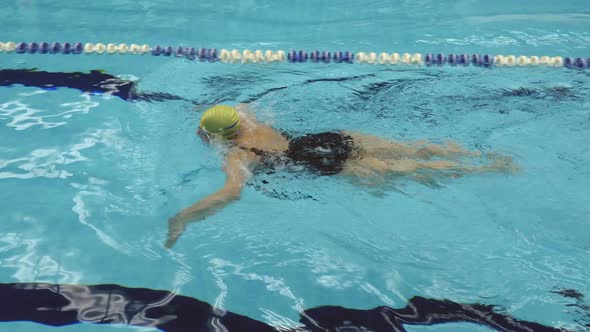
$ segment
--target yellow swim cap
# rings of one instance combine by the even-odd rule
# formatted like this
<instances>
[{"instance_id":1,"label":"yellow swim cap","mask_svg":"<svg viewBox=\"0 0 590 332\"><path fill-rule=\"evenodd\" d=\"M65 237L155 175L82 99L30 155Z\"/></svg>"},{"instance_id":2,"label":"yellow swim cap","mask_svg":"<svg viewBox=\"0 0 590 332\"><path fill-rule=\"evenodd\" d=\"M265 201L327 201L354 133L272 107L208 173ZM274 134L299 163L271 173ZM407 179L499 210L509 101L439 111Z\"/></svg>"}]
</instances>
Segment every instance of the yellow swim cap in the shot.
<instances>
[{"instance_id":1,"label":"yellow swim cap","mask_svg":"<svg viewBox=\"0 0 590 332\"><path fill-rule=\"evenodd\" d=\"M224 138L228 139L232 138L237 134L240 124L240 118L235 108L230 106L222 105L217 105L205 111L202 116L199 127L210 134L219 134Z\"/></svg>"}]
</instances>

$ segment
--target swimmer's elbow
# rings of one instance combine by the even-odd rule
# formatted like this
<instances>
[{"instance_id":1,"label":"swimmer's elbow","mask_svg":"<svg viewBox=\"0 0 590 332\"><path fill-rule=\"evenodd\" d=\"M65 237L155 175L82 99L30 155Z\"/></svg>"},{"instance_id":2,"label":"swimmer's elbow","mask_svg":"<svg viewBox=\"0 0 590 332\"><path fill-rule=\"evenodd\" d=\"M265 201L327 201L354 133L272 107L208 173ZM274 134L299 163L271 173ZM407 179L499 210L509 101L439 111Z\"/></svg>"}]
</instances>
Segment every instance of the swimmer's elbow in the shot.
<instances>
[{"instance_id":1,"label":"swimmer's elbow","mask_svg":"<svg viewBox=\"0 0 590 332\"><path fill-rule=\"evenodd\" d=\"M225 195L227 200L230 201L238 200L239 199L241 195L242 189L241 187L230 187L232 188L227 188L225 191Z\"/></svg>"},{"instance_id":2,"label":"swimmer's elbow","mask_svg":"<svg viewBox=\"0 0 590 332\"><path fill-rule=\"evenodd\" d=\"M241 190L236 190L231 192L229 197L231 201L236 200L238 200L240 198L241 194Z\"/></svg>"}]
</instances>

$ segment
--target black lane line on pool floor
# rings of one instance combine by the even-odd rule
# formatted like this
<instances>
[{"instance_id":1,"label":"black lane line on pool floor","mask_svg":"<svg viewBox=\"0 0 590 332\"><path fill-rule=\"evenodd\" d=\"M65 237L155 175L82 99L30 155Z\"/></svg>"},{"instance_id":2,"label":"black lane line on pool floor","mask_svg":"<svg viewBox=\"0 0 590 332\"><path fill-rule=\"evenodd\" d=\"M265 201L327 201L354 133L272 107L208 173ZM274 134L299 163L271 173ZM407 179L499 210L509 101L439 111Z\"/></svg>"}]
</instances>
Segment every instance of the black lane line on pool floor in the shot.
<instances>
[{"instance_id":1,"label":"black lane line on pool floor","mask_svg":"<svg viewBox=\"0 0 590 332\"><path fill-rule=\"evenodd\" d=\"M64 87L78 90L84 93L99 94L109 94L120 98L126 101L148 101L146 102L173 100L187 100L182 97L166 93L139 92L134 89L136 82L122 79L116 77L99 70L92 70L88 73L78 72L54 72L38 71L35 69L2 69L0 72L0 86L24 85L25 86L36 87L47 90L53 90L60 87Z\"/></svg>"},{"instance_id":2,"label":"black lane line on pool floor","mask_svg":"<svg viewBox=\"0 0 590 332\"><path fill-rule=\"evenodd\" d=\"M90 285L47 284L41 283L0 283L0 322L28 321L57 327L80 323L109 324L123 324L135 326L153 327L166 332L210 331L245 332L274 332L279 331L304 332L370 331L383 332L406 332L404 325L431 325L449 323L469 323L482 325L501 332L562 332L567 331L527 321L519 320L509 315L497 312L496 306L480 304L462 304L447 300L440 300L417 297L411 298L406 307L399 309L383 306L368 310L350 309L337 306L323 306L306 310L300 314L300 322L304 325L296 328L285 328L273 327L257 320L245 316L214 308L208 303L189 297L175 294L168 291L143 288L130 288L112 284Z\"/></svg>"}]
</instances>

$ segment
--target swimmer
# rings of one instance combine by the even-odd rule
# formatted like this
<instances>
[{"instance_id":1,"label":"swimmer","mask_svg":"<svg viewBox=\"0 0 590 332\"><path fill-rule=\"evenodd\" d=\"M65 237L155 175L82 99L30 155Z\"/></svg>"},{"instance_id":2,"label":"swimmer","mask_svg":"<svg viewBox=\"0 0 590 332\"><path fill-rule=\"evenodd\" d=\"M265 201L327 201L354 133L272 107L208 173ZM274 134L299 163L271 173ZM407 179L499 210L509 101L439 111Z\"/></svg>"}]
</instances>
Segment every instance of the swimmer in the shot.
<instances>
[{"instance_id":1,"label":"swimmer","mask_svg":"<svg viewBox=\"0 0 590 332\"><path fill-rule=\"evenodd\" d=\"M346 131L336 131L311 134L290 138L271 127L258 121L246 105L241 104L237 108L221 105L214 106L203 113L197 133L205 144L220 144L225 146L227 150L224 168L226 179L224 186L216 192L206 197L169 219L168 237L165 245L168 249L173 246L185 230L187 222L202 221L230 203L238 199L246 182L256 168L291 165L322 176L339 175L354 179L359 183L369 185L377 185L387 176L407 176L415 180L428 184L434 173L455 178L468 174L487 172L510 172L518 170L510 158L488 153L490 163L482 165L464 164L465 159L482 157L481 152L466 150L455 143L435 144L426 141L406 142L396 142L370 135Z\"/></svg>"}]
</instances>

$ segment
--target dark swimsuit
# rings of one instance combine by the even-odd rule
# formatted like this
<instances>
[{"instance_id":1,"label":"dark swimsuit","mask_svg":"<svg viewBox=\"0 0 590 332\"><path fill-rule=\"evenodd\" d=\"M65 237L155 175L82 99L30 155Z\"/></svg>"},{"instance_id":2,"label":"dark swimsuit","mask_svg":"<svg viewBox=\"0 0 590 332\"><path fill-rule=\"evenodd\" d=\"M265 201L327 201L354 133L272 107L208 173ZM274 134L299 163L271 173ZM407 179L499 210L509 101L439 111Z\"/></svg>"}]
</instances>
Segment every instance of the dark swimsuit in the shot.
<instances>
[{"instance_id":1,"label":"dark swimsuit","mask_svg":"<svg viewBox=\"0 0 590 332\"><path fill-rule=\"evenodd\" d=\"M339 173L344 167L345 162L351 157L354 145L352 137L339 132L323 132L325 133L310 134L292 139L289 143L288 150L280 153L265 151L253 148L241 148L254 153L262 159L262 164L267 167L272 167L279 163L304 166L309 171L321 175L333 175Z\"/></svg>"}]
</instances>

